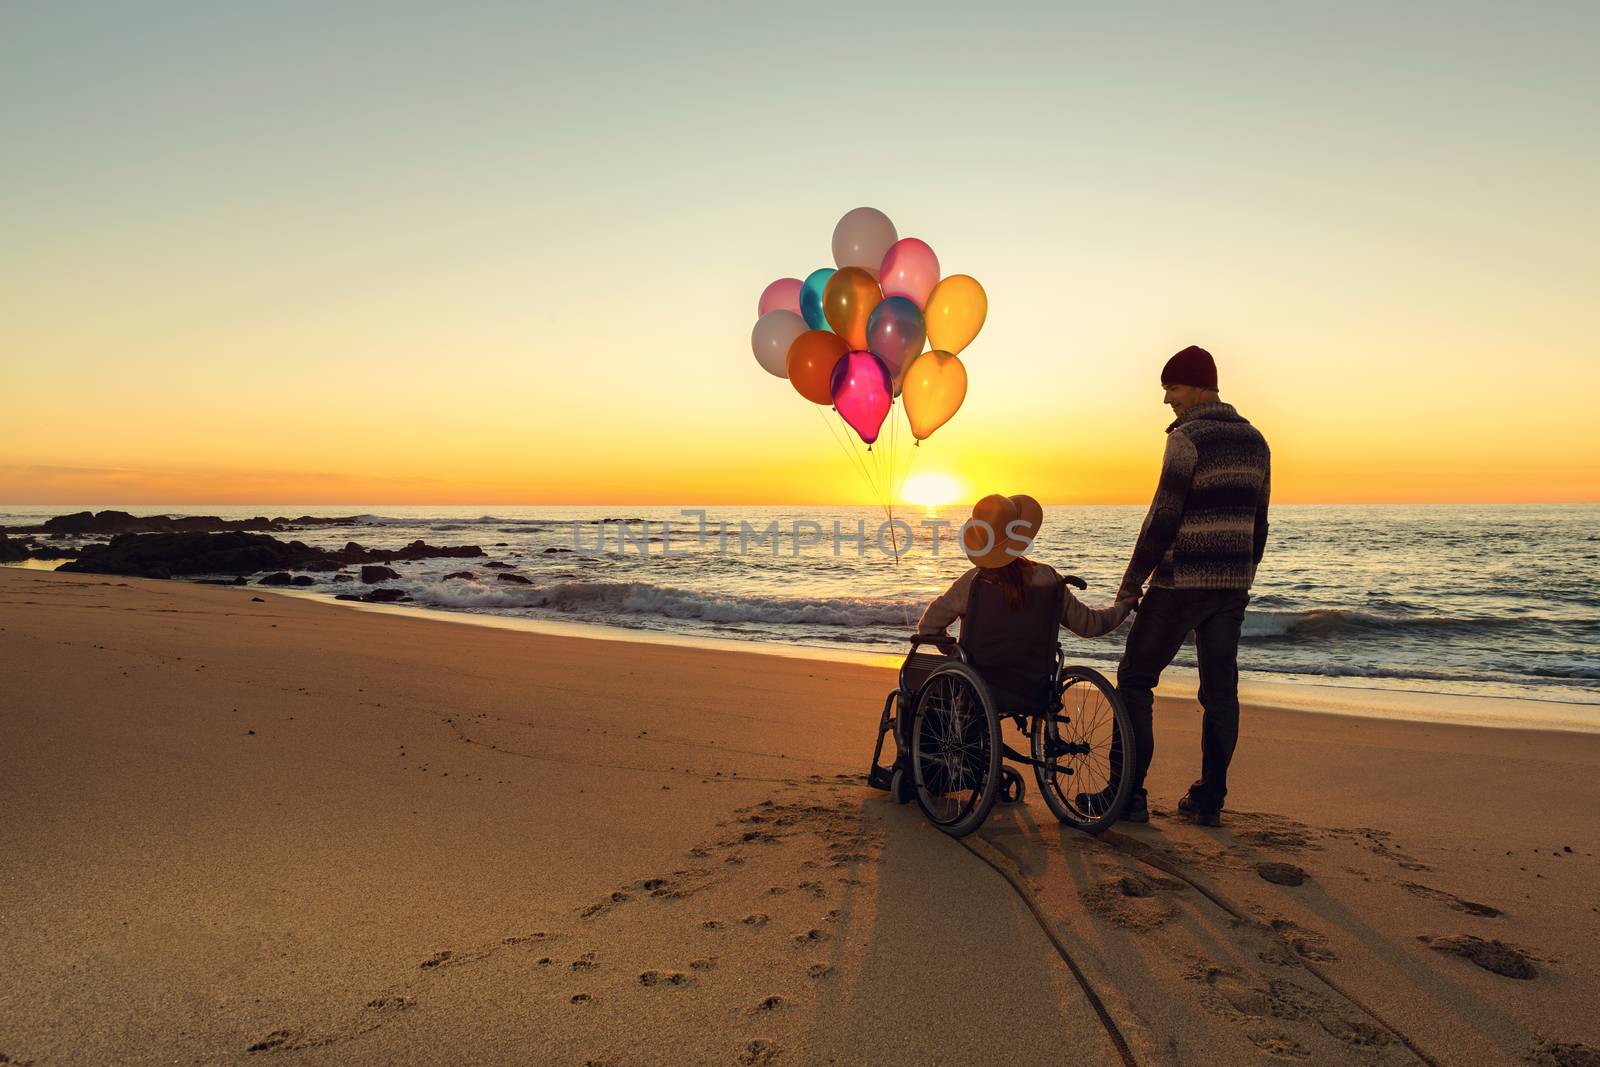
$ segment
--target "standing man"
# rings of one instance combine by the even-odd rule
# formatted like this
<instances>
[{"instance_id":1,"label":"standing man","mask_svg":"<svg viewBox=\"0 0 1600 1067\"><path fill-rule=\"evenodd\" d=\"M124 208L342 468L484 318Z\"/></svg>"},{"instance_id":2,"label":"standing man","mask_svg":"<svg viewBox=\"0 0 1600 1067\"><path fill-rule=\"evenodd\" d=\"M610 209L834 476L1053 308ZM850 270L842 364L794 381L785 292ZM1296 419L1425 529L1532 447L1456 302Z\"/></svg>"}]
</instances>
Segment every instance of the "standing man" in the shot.
<instances>
[{"instance_id":1,"label":"standing man","mask_svg":"<svg viewBox=\"0 0 1600 1067\"><path fill-rule=\"evenodd\" d=\"M1271 455L1263 435L1219 397L1216 365L1209 351L1191 345L1173 356L1161 371L1164 400L1173 410L1158 487L1118 593L1118 599L1139 598L1147 577L1151 587L1141 598L1118 671L1118 686L1132 719L1137 747L1134 793L1126 819L1138 822L1149 821L1144 782L1153 753L1152 691L1190 632L1194 634L1199 670L1199 699L1203 707L1201 776L1178 803L1178 812L1207 826L1218 826L1227 791L1227 770L1236 745L1239 721L1237 651L1249 590L1266 544Z\"/></svg>"}]
</instances>

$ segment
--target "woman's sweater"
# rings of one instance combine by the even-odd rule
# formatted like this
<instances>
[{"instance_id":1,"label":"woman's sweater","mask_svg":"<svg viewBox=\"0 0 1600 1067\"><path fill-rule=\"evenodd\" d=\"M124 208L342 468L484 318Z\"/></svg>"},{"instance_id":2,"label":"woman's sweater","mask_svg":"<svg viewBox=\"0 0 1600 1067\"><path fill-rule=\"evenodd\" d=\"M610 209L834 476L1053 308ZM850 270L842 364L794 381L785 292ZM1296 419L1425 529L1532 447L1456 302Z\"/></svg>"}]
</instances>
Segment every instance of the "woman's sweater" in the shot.
<instances>
[{"instance_id":1,"label":"woman's sweater","mask_svg":"<svg viewBox=\"0 0 1600 1067\"><path fill-rule=\"evenodd\" d=\"M928 606L918 623L917 633L930 635L945 634L949 626L965 613L971 585L981 571L974 566L957 578L948 589ZM1078 636L1086 638L1098 637L1115 629L1126 618L1127 610L1114 604L1104 608L1091 608L1076 599L1071 589L1065 588L1061 624ZM1047 565L1034 563L1028 572L1028 584L1044 587L1061 582L1060 575Z\"/></svg>"}]
</instances>

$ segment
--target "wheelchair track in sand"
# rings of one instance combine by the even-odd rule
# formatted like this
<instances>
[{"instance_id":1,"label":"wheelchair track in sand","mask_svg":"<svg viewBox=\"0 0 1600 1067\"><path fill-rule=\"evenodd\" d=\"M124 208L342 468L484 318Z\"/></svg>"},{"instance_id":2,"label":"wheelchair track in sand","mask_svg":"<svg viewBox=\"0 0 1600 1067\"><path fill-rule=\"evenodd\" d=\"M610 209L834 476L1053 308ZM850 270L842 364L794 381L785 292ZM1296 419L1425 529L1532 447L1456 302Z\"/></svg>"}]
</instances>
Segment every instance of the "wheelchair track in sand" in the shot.
<instances>
[{"instance_id":1,"label":"wheelchair track in sand","mask_svg":"<svg viewBox=\"0 0 1600 1067\"><path fill-rule=\"evenodd\" d=\"M1115 829L1097 839L1029 823L1030 812L997 808L987 827L960 843L1001 876L1021 899L1080 984L1126 1063L1238 1062L1383 1063L1440 1063L1410 1036L1328 974L1318 961L1336 958L1314 932L1288 922L1257 919L1151 844Z\"/></svg>"}]
</instances>

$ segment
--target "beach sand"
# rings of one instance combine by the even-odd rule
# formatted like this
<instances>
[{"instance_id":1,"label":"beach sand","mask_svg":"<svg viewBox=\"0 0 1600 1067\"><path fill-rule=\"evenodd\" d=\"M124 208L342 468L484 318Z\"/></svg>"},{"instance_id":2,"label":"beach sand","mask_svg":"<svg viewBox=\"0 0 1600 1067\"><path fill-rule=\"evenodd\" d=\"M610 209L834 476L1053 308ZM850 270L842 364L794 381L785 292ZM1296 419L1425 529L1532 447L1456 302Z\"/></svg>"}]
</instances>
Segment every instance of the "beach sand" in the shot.
<instances>
[{"instance_id":1,"label":"beach sand","mask_svg":"<svg viewBox=\"0 0 1600 1067\"><path fill-rule=\"evenodd\" d=\"M1198 712L1191 695L1159 702L1150 825L1120 825L1097 840L1057 825L1034 790L961 843L861 783L890 671L867 666L476 627L235 588L6 569L0 585L0 1063L617 1063L1593 1063L1600 1043L1599 735L1424 724L1248 706L1223 828L1181 824L1170 811L1198 765Z\"/></svg>"}]
</instances>

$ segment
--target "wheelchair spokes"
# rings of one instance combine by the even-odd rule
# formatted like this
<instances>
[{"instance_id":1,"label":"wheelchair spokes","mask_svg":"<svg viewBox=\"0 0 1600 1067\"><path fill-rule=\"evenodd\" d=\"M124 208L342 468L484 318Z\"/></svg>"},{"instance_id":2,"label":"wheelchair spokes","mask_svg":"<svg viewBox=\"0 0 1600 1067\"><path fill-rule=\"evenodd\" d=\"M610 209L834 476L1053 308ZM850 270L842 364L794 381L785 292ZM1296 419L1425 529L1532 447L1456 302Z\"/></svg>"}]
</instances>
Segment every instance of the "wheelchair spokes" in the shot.
<instances>
[{"instance_id":1,"label":"wheelchair spokes","mask_svg":"<svg viewBox=\"0 0 1600 1067\"><path fill-rule=\"evenodd\" d=\"M1041 791L1052 812L1064 821L1094 833L1107 828L1123 812L1131 791L1130 753L1131 726L1116 690L1097 671L1073 666L1063 673L1062 707L1037 719L1032 732L1033 757L1044 765L1035 768Z\"/></svg>"},{"instance_id":2,"label":"wheelchair spokes","mask_svg":"<svg viewBox=\"0 0 1600 1067\"><path fill-rule=\"evenodd\" d=\"M912 773L918 802L935 826L958 836L981 824L997 796L1000 753L998 721L979 680L962 666L951 666L934 673L919 693L910 739Z\"/></svg>"}]
</instances>

